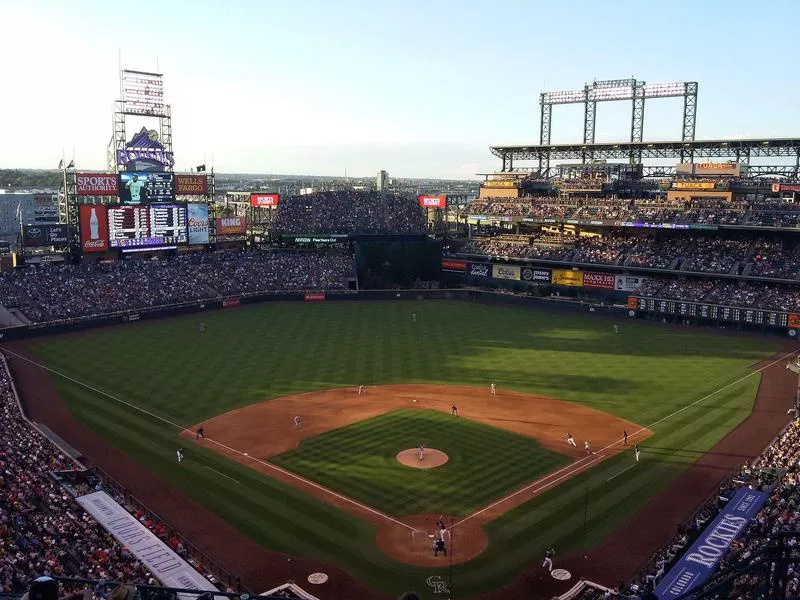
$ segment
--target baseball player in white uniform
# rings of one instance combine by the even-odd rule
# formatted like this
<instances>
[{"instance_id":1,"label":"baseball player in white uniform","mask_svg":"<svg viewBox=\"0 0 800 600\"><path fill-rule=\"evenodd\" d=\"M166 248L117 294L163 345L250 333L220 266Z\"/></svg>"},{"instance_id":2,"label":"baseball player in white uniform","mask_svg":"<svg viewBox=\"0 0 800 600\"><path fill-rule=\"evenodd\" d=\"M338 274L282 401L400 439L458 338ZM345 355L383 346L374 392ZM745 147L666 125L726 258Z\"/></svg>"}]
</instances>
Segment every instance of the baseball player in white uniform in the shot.
<instances>
[{"instance_id":1,"label":"baseball player in white uniform","mask_svg":"<svg viewBox=\"0 0 800 600\"><path fill-rule=\"evenodd\" d=\"M590 443L587 439L584 443L584 447L587 455L591 454L590 453Z\"/></svg>"},{"instance_id":2,"label":"baseball player in white uniform","mask_svg":"<svg viewBox=\"0 0 800 600\"><path fill-rule=\"evenodd\" d=\"M548 571L552 571L553 565L552 557L554 556L554 548L550 547L545 553L545 558L543 562L542 566L548 568Z\"/></svg>"},{"instance_id":3,"label":"baseball player in white uniform","mask_svg":"<svg viewBox=\"0 0 800 600\"><path fill-rule=\"evenodd\" d=\"M566 435L568 444L574 446L572 447L577 447L576 443L572 435L568 432Z\"/></svg>"},{"instance_id":4,"label":"baseball player in white uniform","mask_svg":"<svg viewBox=\"0 0 800 600\"><path fill-rule=\"evenodd\" d=\"M490 391L491 395L496 395L496 387L495 383L491 383Z\"/></svg>"},{"instance_id":5,"label":"baseball player in white uniform","mask_svg":"<svg viewBox=\"0 0 800 600\"><path fill-rule=\"evenodd\" d=\"M181 448L179 448L176 452L177 459L178 463L181 463L183 460L184 456L183 449Z\"/></svg>"},{"instance_id":6,"label":"baseball player in white uniform","mask_svg":"<svg viewBox=\"0 0 800 600\"><path fill-rule=\"evenodd\" d=\"M294 419L295 428L298 429L301 427L301 418L298 414L298 416L295 416Z\"/></svg>"},{"instance_id":7,"label":"baseball player in white uniform","mask_svg":"<svg viewBox=\"0 0 800 600\"><path fill-rule=\"evenodd\" d=\"M363 385L360 385L358 389L358 394L359 396L364 394L365 393L365 389Z\"/></svg>"},{"instance_id":8,"label":"baseball player in white uniform","mask_svg":"<svg viewBox=\"0 0 800 600\"><path fill-rule=\"evenodd\" d=\"M421 462L424 458L424 451L425 447L424 443L420 443L419 446L419 459Z\"/></svg>"},{"instance_id":9,"label":"baseball player in white uniform","mask_svg":"<svg viewBox=\"0 0 800 600\"><path fill-rule=\"evenodd\" d=\"M635 460L638 464L639 461L640 455L640 450L637 444L634 447Z\"/></svg>"}]
</instances>

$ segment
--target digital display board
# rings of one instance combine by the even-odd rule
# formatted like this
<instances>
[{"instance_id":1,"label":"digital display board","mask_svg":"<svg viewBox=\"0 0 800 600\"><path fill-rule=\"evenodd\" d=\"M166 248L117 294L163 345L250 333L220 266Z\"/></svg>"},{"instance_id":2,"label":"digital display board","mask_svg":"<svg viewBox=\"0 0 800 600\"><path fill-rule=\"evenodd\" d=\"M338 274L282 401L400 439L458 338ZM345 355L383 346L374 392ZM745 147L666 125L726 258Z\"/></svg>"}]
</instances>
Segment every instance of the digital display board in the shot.
<instances>
[{"instance_id":1,"label":"digital display board","mask_svg":"<svg viewBox=\"0 0 800 600\"><path fill-rule=\"evenodd\" d=\"M165 172L139 172L122 172L119 176L119 193L121 204L132 205L140 205L163 202L174 202L173 173Z\"/></svg>"},{"instance_id":2,"label":"digital display board","mask_svg":"<svg viewBox=\"0 0 800 600\"><path fill-rule=\"evenodd\" d=\"M251 193L250 198L250 204L254 207L277 207L280 201L280 195L273 193Z\"/></svg>"},{"instance_id":3,"label":"digital display board","mask_svg":"<svg viewBox=\"0 0 800 600\"><path fill-rule=\"evenodd\" d=\"M155 205L144 207L130 206L108 207L108 231L110 247L123 249L164 246L187 243L188 239L187 216L187 210L186 206L170 205Z\"/></svg>"}]
</instances>

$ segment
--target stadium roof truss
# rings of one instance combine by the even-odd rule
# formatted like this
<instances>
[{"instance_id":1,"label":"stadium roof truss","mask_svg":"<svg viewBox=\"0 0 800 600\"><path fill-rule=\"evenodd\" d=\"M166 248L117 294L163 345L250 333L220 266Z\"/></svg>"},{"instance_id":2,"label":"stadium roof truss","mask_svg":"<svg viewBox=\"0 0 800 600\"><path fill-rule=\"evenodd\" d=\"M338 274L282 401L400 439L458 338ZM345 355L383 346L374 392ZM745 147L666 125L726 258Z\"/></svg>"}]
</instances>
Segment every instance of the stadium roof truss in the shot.
<instances>
[{"instance_id":1,"label":"stadium roof truss","mask_svg":"<svg viewBox=\"0 0 800 600\"><path fill-rule=\"evenodd\" d=\"M794 166L786 166L786 173L797 173L800 162L800 137L780 139L737 139L719 140L605 143L510 146L498 146L490 148L491 152L502 160L502 171L513 171L515 161L538 160L541 166L540 171L544 177L549 173L549 160L579 160L585 163L594 160L623 160L635 156L640 159L669 159L692 163L697 158L734 160L742 164L749 164L750 158L763 157L787 157L794 158ZM778 167L769 167L770 172Z\"/></svg>"}]
</instances>

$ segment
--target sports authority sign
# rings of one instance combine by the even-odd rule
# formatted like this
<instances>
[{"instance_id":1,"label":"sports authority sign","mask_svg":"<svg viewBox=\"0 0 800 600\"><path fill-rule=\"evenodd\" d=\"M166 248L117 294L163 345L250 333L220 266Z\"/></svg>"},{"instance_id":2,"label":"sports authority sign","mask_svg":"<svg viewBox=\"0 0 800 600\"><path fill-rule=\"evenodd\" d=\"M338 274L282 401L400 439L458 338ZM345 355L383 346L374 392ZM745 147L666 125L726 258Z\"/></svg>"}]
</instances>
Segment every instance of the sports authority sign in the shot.
<instances>
[{"instance_id":1,"label":"sports authority sign","mask_svg":"<svg viewBox=\"0 0 800 600\"><path fill-rule=\"evenodd\" d=\"M277 207L280 200L280 195L272 193L252 193L250 196L250 204L254 207Z\"/></svg>"},{"instance_id":2,"label":"sports authority sign","mask_svg":"<svg viewBox=\"0 0 800 600\"><path fill-rule=\"evenodd\" d=\"M119 184L117 174L97 173L76 173L76 194L79 196L116 196L119 192Z\"/></svg>"},{"instance_id":3,"label":"sports authority sign","mask_svg":"<svg viewBox=\"0 0 800 600\"><path fill-rule=\"evenodd\" d=\"M590 288L607 289L611 290L615 289L616 278L613 274L602 273L584 272L583 275L583 279L582 283L583 287Z\"/></svg>"},{"instance_id":4,"label":"sports authority sign","mask_svg":"<svg viewBox=\"0 0 800 600\"><path fill-rule=\"evenodd\" d=\"M79 217L82 252L102 252L107 251L109 246L108 237L108 218L106 206L100 205L80 205Z\"/></svg>"},{"instance_id":5,"label":"sports authority sign","mask_svg":"<svg viewBox=\"0 0 800 600\"><path fill-rule=\"evenodd\" d=\"M208 191L208 178L204 175L194 175L176 174L174 177L174 193L177 195L206 195Z\"/></svg>"},{"instance_id":6,"label":"sports authority sign","mask_svg":"<svg viewBox=\"0 0 800 600\"><path fill-rule=\"evenodd\" d=\"M420 195L418 199L420 206L424 208L432 208L441 209L446 208L447 204L446 195Z\"/></svg>"},{"instance_id":7,"label":"sports authority sign","mask_svg":"<svg viewBox=\"0 0 800 600\"><path fill-rule=\"evenodd\" d=\"M731 544L745 528L766 502L767 494L746 488L742 488L734 496L682 557L660 582L654 593L661 600L674 599L701 585L713 571L718 563L728 552Z\"/></svg>"}]
</instances>

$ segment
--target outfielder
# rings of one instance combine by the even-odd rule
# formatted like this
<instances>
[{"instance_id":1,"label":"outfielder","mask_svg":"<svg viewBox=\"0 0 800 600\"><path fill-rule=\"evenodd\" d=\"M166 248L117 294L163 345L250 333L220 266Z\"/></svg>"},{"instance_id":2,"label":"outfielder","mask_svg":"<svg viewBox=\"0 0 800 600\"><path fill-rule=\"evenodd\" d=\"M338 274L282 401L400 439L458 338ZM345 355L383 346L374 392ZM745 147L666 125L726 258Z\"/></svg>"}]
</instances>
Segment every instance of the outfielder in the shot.
<instances>
[{"instance_id":1,"label":"outfielder","mask_svg":"<svg viewBox=\"0 0 800 600\"><path fill-rule=\"evenodd\" d=\"M577 447L576 443L572 435L568 432L566 435L568 444L574 446L572 447Z\"/></svg>"},{"instance_id":2,"label":"outfielder","mask_svg":"<svg viewBox=\"0 0 800 600\"><path fill-rule=\"evenodd\" d=\"M639 463L640 454L640 450L637 443L637 445L634 446L635 462Z\"/></svg>"},{"instance_id":3,"label":"outfielder","mask_svg":"<svg viewBox=\"0 0 800 600\"><path fill-rule=\"evenodd\" d=\"M176 452L177 459L178 463L181 463L183 460L184 456L183 449L181 448L179 448Z\"/></svg>"},{"instance_id":4,"label":"outfielder","mask_svg":"<svg viewBox=\"0 0 800 600\"><path fill-rule=\"evenodd\" d=\"M614 333L617 334L619 333L619 329L617 324L615 324L613 325Z\"/></svg>"},{"instance_id":5,"label":"outfielder","mask_svg":"<svg viewBox=\"0 0 800 600\"><path fill-rule=\"evenodd\" d=\"M205 332L205 324L202 322L200 322L199 327L199 333L201 333L201 334Z\"/></svg>"}]
</instances>

